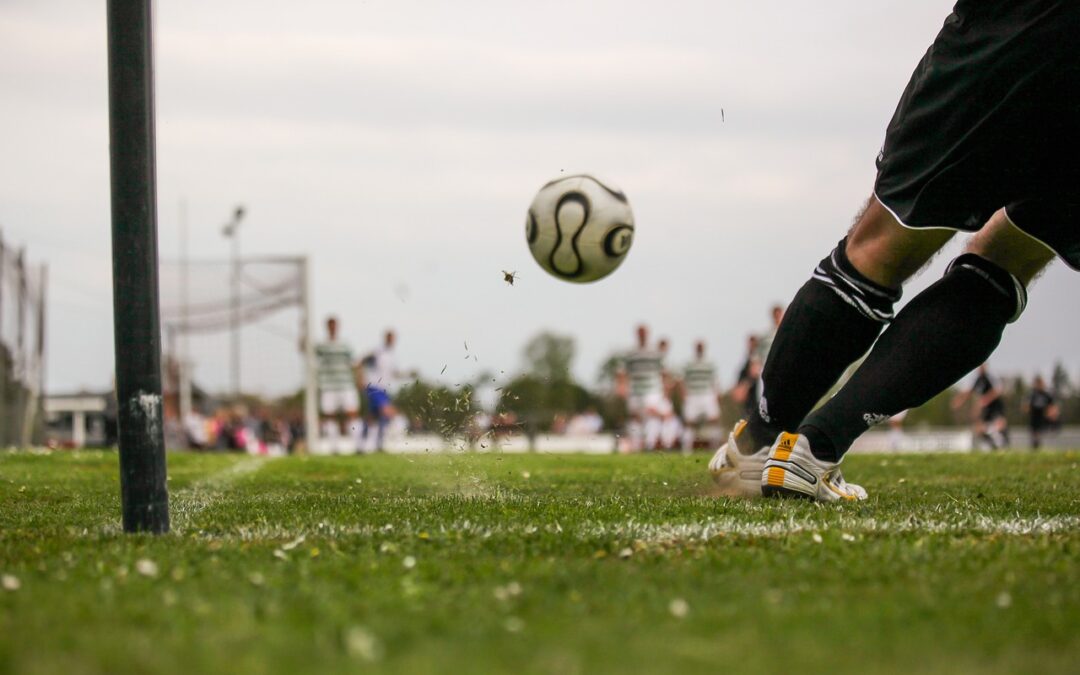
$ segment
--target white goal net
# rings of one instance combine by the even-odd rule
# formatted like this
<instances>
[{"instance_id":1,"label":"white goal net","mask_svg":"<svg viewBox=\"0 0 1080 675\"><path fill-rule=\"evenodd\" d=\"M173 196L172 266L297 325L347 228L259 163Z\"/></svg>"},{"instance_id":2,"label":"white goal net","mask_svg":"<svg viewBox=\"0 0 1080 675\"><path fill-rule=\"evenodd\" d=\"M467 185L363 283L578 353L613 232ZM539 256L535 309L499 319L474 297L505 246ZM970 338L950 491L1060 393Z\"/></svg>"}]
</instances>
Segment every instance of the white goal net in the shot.
<instances>
[{"instance_id":1,"label":"white goal net","mask_svg":"<svg viewBox=\"0 0 1080 675\"><path fill-rule=\"evenodd\" d=\"M161 319L164 343L166 414L173 413L180 421L187 420L193 409L204 415L211 405L242 400L296 400L302 404L304 429L310 433L315 415L313 357L310 330L310 304L308 260L303 257L252 257L235 260L161 260L159 274Z\"/></svg>"},{"instance_id":2,"label":"white goal net","mask_svg":"<svg viewBox=\"0 0 1080 675\"><path fill-rule=\"evenodd\" d=\"M44 375L45 316L46 271L44 266L29 264L24 250L9 246L0 236L0 448L12 445L24 446L41 440L41 398Z\"/></svg>"}]
</instances>

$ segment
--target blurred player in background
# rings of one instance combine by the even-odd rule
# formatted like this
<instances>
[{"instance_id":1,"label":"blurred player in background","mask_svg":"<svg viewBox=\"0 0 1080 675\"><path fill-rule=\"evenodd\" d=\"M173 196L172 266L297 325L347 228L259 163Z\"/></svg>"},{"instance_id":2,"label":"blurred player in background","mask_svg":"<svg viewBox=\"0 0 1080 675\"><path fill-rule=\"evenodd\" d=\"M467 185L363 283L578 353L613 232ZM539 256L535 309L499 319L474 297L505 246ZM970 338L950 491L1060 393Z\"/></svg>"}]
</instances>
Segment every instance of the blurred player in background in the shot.
<instances>
[{"instance_id":1,"label":"blurred player in background","mask_svg":"<svg viewBox=\"0 0 1080 675\"><path fill-rule=\"evenodd\" d=\"M897 451L903 448L906 437L903 428L904 422L909 410L904 410L891 417L888 421L889 426L888 439L888 446L891 451Z\"/></svg>"},{"instance_id":2,"label":"blurred player in background","mask_svg":"<svg viewBox=\"0 0 1080 675\"><path fill-rule=\"evenodd\" d=\"M971 387L960 394L953 401L953 409L958 409L975 396L976 408L974 423L974 435L976 447L984 439L991 449L1000 449L1006 446L1009 441L1004 394L1004 390L1000 380L990 374L987 364L983 363L980 367Z\"/></svg>"},{"instance_id":3,"label":"blurred player in background","mask_svg":"<svg viewBox=\"0 0 1080 675\"><path fill-rule=\"evenodd\" d=\"M839 465L854 441L871 426L931 399L990 357L1008 324L1018 320L1026 307L1028 286L1057 255L1080 270L1080 39L1080 3L1070 0L959 0L914 72L888 126L878 158L874 190L850 231L819 264L789 305L765 361L758 413L736 428L709 466L719 483L735 478L742 493L753 494L753 468L760 467L759 494L810 498L823 501L866 499L866 490L845 482ZM958 230L975 233L941 278L895 312L905 282L922 269ZM813 410L848 367L867 355L837 394Z\"/></svg>"},{"instance_id":4,"label":"blurred player in background","mask_svg":"<svg viewBox=\"0 0 1080 675\"><path fill-rule=\"evenodd\" d=\"M785 309L782 304L774 304L769 309L771 323L769 329L762 334L757 341L756 350L754 354L760 363L764 363L783 318Z\"/></svg>"},{"instance_id":5,"label":"blurred player in background","mask_svg":"<svg viewBox=\"0 0 1080 675\"><path fill-rule=\"evenodd\" d=\"M630 450L637 451L656 448L659 441L665 406L662 357L660 351L649 348L649 331L647 325L641 324L636 329L636 347L623 357L622 366L616 374L616 391L626 396L627 408L630 418L627 431L630 441Z\"/></svg>"},{"instance_id":6,"label":"blurred player in background","mask_svg":"<svg viewBox=\"0 0 1080 675\"><path fill-rule=\"evenodd\" d=\"M1023 409L1029 416L1029 425L1031 436L1031 449L1037 449L1042 446L1043 434L1054 426L1059 418L1058 409L1055 398L1052 393L1048 390L1045 382L1041 375L1035 375L1032 388L1023 405Z\"/></svg>"},{"instance_id":7,"label":"blurred player in background","mask_svg":"<svg viewBox=\"0 0 1080 675\"><path fill-rule=\"evenodd\" d=\"M362 434L362 448L366 451L383 451L387 425L397 416L397 410L392 401L391 394L399 373L397 368L394 350L396 342L396 334L391 328L385 332L383 344L363 360L363 368L367 406L367 415ZM376 428L373 436L372 426Z\"/></svg>"},{"instance_id":8,"label":"blurred player in background","mask_svg":"<svg viewBox=\"0 0 1080 675\"><path fill-rule=\"evenodd\" d=\"M711 439L705 437L705 430L710 427L716 427L720 421L719 388L714 364L705 358L705 342L698 340L694 346L695 357L685 368L682 381L683 391L683 420L686 427L686 437L683 448L709 447Z\"/></svg>"},{"instance_id":9,"label":"blurred player in background","mask_svg":"<svg viewBox=\"0 0 1080 675\"><path fill-rule=\"evenodd\" d=\"M354 433L358 426L359 408L356 373L354 369L352 350L338 339L338 319L332 316L326 319L327 340L315 346L317 366L316 380L319 391L319 409L322 434L325 438L325 449L342 452L351 452L357 449ZM340 426L344 417L345 429Z\"/></svg>"},{"instance_id":10,"label":"blurred player in background","mask_svg":"<svg viewBox=\"0 0 1080 675\"><path fill-rule=\"evenodd\" d=\"M756 334L750 334L747 339L747 354L743 364L736 377L736 383L730 393L732 400L743 408L745 418L750 419L751 415L757 414L760 386L762 363L758 356L760 340Z\"/></svg>"},{"instance_id":11,"label":"blurred player in background","mask_svg":"<svg viewBox=\"0 0 1080 675\"><path fill-rule=\"evenodd\" d=\"M661 376L663 387L663 402L661 408L661 425L659 441L655 449L674 449L680 443L683 429L682 421L676 413L675 399L678 394L678 380L667 366L667 361L670 351L670 341L666 338L661 338L658 342L657 348L660 354L661 362Z\"/></svg>"}]
</instances>

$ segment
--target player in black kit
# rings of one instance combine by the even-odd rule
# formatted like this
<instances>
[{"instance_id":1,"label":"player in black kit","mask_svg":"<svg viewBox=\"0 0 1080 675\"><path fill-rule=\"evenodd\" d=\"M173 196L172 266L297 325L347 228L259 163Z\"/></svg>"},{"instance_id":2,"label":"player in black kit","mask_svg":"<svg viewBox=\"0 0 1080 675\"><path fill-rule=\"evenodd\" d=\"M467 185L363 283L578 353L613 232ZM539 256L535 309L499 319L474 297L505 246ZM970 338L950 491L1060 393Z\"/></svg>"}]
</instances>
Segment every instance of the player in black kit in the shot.
<instances>
[{"instance_id":1,"label":"player in black kit","mask_svg":"<svg viewBox=\"0 0 1080 675\"><path fill-rule=\"evenodd\" d=\"M1033 382L1033 387L1024 404L1024 409L1029 415L1032 450L1041 447L1043 434L1054 426L1058 419L1058 408L1053 394L1047 390L1045 382L1041 375L1036 375Z\"/></svg>"},{"instance_id":2,"label":"player in black kit","mask_svg":"<svg viewBox=\"0 0 1080 675\"><path fill-rule=\"evenodd\" d=\"M919 406L985 361L998 345L1005 327L1024 312L1028 286L1056 256L1080 270L1080 3L1073 0L960 0L915 70L887 128L872 196L848 233L820 263L789 306L764 365L759 413L736 427L709 467L719 482L733 481L744 495L756 491L751 477L760 466L757 493L832 501L866 498L866 491L845 482L838 469L845 452L866 429L903 410ZM925 265L958 230L975 233L942 278L894 313L904 283ZM810 411L847 368L870 350L867 357L839 392L817 410Z\"/></svg>"},{"instance_id":3,"label":"player in black kit","mask_svg":"<svg viewBox=\"0 0 1080 675\"><path fill-rule=\"evenodd\" d=\"M959 408L974 396L977 408L975 422L975 442L986 441L991 449L1001 449L1009 443L1004 394L1004 390L999 379L991 375L985 362L979 368L977 376L970 388L953 400L953 408Z\"/></svg>"}]
</instances>

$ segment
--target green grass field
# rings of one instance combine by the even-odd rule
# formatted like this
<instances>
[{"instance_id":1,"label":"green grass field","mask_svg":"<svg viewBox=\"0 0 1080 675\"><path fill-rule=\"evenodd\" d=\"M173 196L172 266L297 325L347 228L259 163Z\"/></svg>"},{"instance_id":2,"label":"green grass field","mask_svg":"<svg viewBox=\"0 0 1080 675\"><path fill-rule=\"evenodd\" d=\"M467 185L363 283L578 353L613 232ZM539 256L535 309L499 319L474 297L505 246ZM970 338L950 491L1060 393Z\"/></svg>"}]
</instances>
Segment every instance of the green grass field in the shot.
<instances>
[{"instance_id":1,"label":"green grass field","mask_svg":"<svg viewBox=\"0 0 1080 675\"><path fill-rule=\"evenodd\" d=\"M512 672L517 673L684 672L1077 672L1080 651L1080 453L850 457L844 473L871 490L869 502L824 507L805 502L735 501L713 496L703 456L523 456L463 454L262 460L244 457L173 454L168 469L174 533L163 537L121 535L116 454L104 452L36 454L0 452L0 671L7 673L228 672Z\"/></svg>"}]
</instances>

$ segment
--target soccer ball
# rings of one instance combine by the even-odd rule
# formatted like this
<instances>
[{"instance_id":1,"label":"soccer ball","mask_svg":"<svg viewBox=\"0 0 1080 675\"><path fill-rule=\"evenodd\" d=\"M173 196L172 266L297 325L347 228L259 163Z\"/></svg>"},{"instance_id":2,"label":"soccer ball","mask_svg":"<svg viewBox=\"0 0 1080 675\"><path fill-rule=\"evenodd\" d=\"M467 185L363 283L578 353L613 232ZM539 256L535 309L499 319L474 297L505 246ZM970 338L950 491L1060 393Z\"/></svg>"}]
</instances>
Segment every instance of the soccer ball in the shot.
<instances>
[{"instance_id":1,"label":"soccer ball","mask_svg":"<svg viewBox=\"0 0 1080 675\"><path fill-rule=\"evenodd\" d=\"M588 175L572 175L553 180L541 188L529 208L526 223L526 236L531 253L542 268L560 279L581 283L596 281L610 274L622 263L633 241L634 229L633 214L625 194L617 188Z\"/></svg>"}]
</instances>

